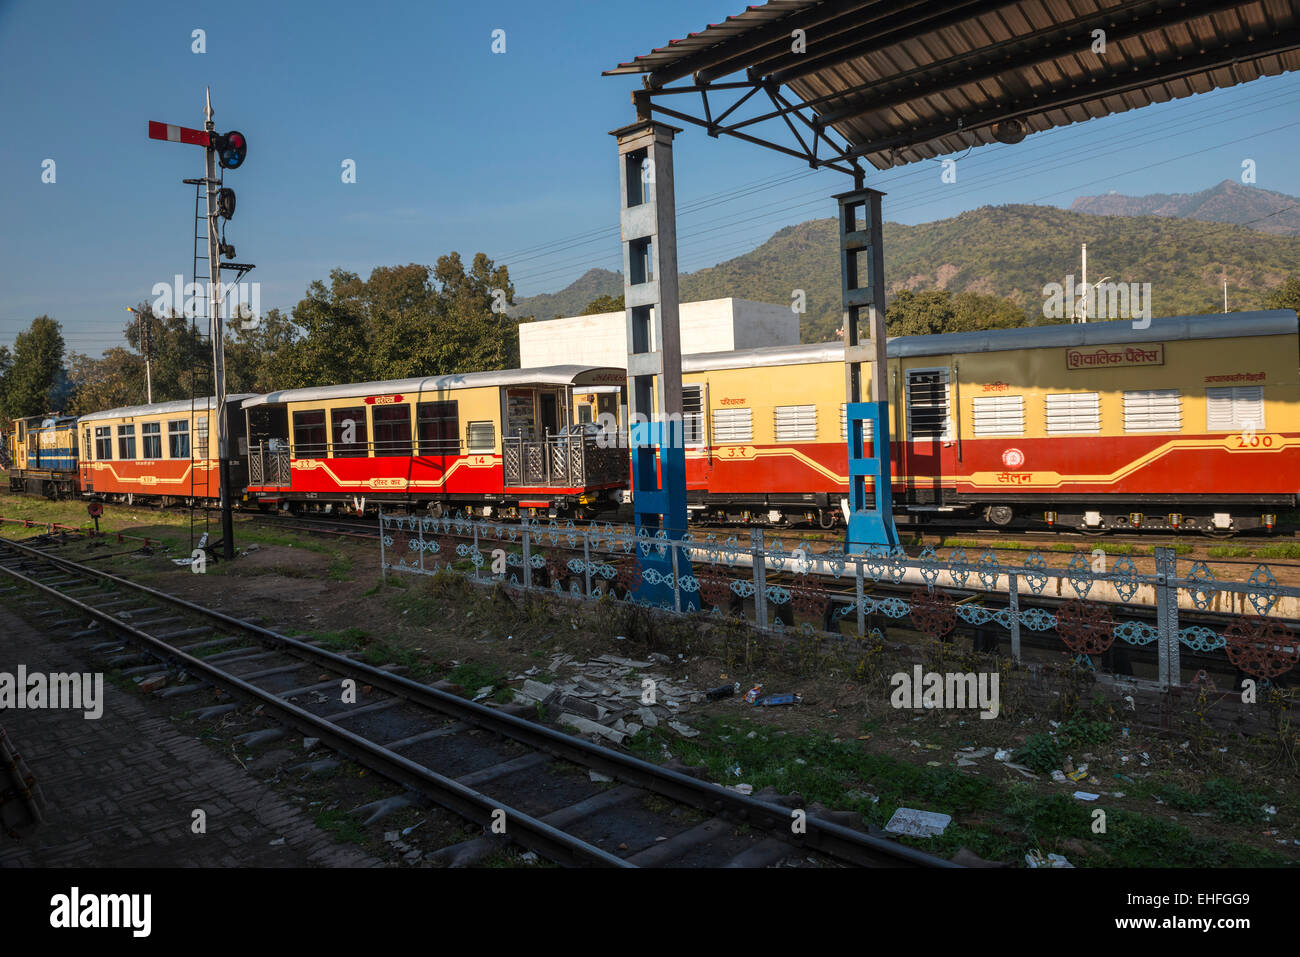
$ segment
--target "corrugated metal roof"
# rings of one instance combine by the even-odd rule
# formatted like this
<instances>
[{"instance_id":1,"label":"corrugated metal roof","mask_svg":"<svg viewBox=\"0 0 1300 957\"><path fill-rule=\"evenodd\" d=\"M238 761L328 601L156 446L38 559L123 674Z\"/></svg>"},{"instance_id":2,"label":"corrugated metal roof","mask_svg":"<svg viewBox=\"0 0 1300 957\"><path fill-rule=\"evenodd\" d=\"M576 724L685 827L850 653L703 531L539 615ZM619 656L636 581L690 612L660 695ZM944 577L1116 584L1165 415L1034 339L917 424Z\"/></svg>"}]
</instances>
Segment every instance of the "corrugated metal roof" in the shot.
<instances>
[{"instance_id":1,"label":"corrugated metal roof","mask_svg":"<svg viewBox=\"0 0 1300 957\"><path fill-rule=\"evenodd\" d=\"M597 384L601 373L621 373L621 370L581 365L558 365L546 367L482 372L349 384L344 384L286 390L251 397L242 404L244 408L279 403L338 399L402 393L421 394L470 388L521 385L568 385L582 379L584 384Z\"/></svg>"},{"instance_id":2,"label":"corrugated metal roof","mask_svg":"<svg viewBox=\"0 0 1300 957\"><path fill-rule=\"evenodd\" d=\"M750 79L782 83L874 166L883 169L994 142L993 124L1015 118L1031 133L1300 69L1300 1L1280 0L1027 0L916 5L905 0L781 0L755 7L620 66L609 73L649 73L650 92L687 72L714 82L746 68ZM788 51L790 31L806 24L807 48L802 61ZM1100 22L1108 34L1104 54L1094 52L1091 28ZM870 29L838 31L850 20L870 20ZM873 46L869 34L883 38Z\"/></svg>"},{"instance_id":3,"label":"corrugated metal roof","mask_svg":"<svg viewBox=\"0 0 1300 957\"><path fill-rule=\"evenodd\" d=\"M215 397L208 397L191 400L187 399L106 410L85 415L79 417L78 422L102 420L123 417L137 417L195 411L200 412L212 410L215 406ZM227 394L226 399L227 406L238 405L252 394Z\"/></svg>"}]
</instances>

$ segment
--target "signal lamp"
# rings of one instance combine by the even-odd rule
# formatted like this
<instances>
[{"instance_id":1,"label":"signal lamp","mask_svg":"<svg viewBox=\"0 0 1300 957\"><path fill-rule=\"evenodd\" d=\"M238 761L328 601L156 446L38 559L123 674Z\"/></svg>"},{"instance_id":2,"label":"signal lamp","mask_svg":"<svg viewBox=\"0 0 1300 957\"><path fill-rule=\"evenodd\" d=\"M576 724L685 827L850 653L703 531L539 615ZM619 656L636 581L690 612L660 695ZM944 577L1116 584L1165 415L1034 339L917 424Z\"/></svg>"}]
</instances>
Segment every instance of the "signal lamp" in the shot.
<instances>
[{"instance_id":1,"label":"signal lamp","mask_svg":"<svg viewBox=\"0 0 1300 957\"><path fill-rule=\"evenodd\" d=\"M247 141L243 134L237 131L217 135L214 144L219 154L219 161L221 166L226 169L236 169L243 163L247 149Z\"/></svg>"}]
</instances>

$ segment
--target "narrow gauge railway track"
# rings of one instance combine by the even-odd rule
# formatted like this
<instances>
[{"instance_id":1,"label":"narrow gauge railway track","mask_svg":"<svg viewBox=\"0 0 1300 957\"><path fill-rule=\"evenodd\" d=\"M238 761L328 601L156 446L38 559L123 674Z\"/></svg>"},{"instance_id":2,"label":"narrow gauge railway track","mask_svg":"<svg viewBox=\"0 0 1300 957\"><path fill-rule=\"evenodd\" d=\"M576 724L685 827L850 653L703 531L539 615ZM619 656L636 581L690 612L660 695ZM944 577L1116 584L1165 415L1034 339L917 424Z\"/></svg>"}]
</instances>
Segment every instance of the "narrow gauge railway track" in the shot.
<instances>
[{"instance_id":1,"label":"narrow gauge railway track","mask_svg":"<svg viewBox=\"0 0 1300 957\"><path fill-rule=\"evenodd\" d=\"M991 540L973 547L999 549L998 538L1010 542L1077 543L1077 550L1089 553L1095 549L1105 549L1109 546L1132 546L1136 547L1190 545L1206 545L1220 540L1195 535L1181 536L1165 536L1151 533L1123 538L1093 536L1078 532L1062 531L1003 532L982 530L978 537ZM372 539L378 536L376 520L344 517L322 518L295 516L290 519L262 517L269 527L319 534ZM774 528L765 530L768 537L788 542L843 542L844 531L828 532L818 529ZM1257 566L1262 559L1207 558L1212 564ZM720 533L749 527L700 525L700 531ZM1300 568L1300 562L1265 560L1272 568ZM1243 540L1263 545L1272 544L1275 540L1257 537ZM935 547L947 547L939 545L945 536L939 533ZM580 528L587 524L575 522L575 526ZM918 545L912 551L917 551L924 546Z\"/></svg>"},{"instance_id":2,"label":"narrow gauge railway track","mask_svg":"<svg viewBox=\"0 0 1300 957\"><path fill-rule=\"evenodd\" d=\"M957 866L931 855L809 813L804 834L793 834L791 810L623 754L297 639L28 546L0 538L0 589L15 595L24 586L95 622L67 637L89 643L91 654L122 652L121 641L102 641L111 632L135 642L139 651L109 657L110 666L133 665L137 660L160 659L191 679L164 690L168 697L216 687L263 709L267 715L484 827L505 820L508 838L560 864L572 866L768 866L795 855L817 854L826 865L941 867ZM639 800L654 795L704 814L702 823L686 826ZM354 706L345 709L323 691L340 689L345 678L358 682ZM622 857L592 843L595 836L626 833ZM618 782L605 791L584 775L564 774L564 766L603 773ZM444 861L491 842L478 839L433 854ZM51 607L36 614L47 630L68 617ZM236 704L221 704L198 712L200 719L236 710ZM246 745L278 736L279 728L255 733ZM144 664L123 674L158 672L157 664Z\"/></svg>"},{"instance_id":3,"label":"narrow gauge railway track","mask_svg":"<svg viewBox=\"0 0 1300 957\"><path fill-rule=\"evenodd\" d=\"M341 518L303 521L300 515L290 522L268 518L270 524L317 534L377 538L378 530L373 520ZM1235 676L1237 670L1220 656L1185 647L1182 652L1186 668L1205 669L1209 674ZM1180 615L1181 626L1202 625L1220 631L1237 618L1234 614L1182 609ZM1038 631L1021 629L1021 648L1060 653L1065 648L1055 630ZM1007 636L991 626L959 625L947 641L965 632L973 642L996 642L1005 649ZM1035 595L1023 590L1020 599L1021 611L1036 607L1053 614L1073 596ZM882 581L866 583L865 595L876 598L893 595L906 598L917 588L917 584ZM1100 602L1125 617L1154 625L1157 616L1155 607L1114 602ZM825 588L828 599L834 601L837 609L853 603L856 598L851 576L846 581L828 582ZM1157 658L1156 645L1120 645L1130 662L1153 666ZM768 585L796 586L804 584L802 577L787 571L766 571ZM957 601L986 601L991 594L975 589L944 588ZM813 537L792 532L788 538L780 530L771 536L790 542L807 542ZM786 612L785 625L793 625L788 606L768 611L773 617ZM820 627L835 633L839 624L823 616ZM1233 561L1214 559L1213 563L1257 565L1259 560ZM735 597L730 612L743 610L743 602ZM877 617L874 624L891 627L895 622ZM1273 568L1292 567L1280 562L1267 562ZM1096 542L1091 536L1079 536L1088 542ZM993 592L994 603L1003 596ZM1050 537L1056 533L1042 533Z\"/></svg>"}]
</instances>

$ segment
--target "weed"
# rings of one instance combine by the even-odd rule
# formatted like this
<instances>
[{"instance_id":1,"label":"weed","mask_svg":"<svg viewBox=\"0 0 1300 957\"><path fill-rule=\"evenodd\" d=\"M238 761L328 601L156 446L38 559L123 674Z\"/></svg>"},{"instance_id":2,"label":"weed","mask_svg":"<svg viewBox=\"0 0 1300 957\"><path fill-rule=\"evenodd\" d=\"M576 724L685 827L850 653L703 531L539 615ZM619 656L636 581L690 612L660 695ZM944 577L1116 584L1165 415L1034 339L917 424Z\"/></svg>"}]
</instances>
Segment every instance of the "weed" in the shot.
<instances>
[{"instance_id":1,"label":"weed","mask_svg":"<svg viewBox=\"0 0 1300 957\"><path fill-rule=\"evenodd\" d=\"M1059 742L1051 734L1041 733L1029 737L1023 746L1014 753L1014 760L1039 773L1047 773L1061 766L1062 754Z\"/></svg>"}]
</instances>

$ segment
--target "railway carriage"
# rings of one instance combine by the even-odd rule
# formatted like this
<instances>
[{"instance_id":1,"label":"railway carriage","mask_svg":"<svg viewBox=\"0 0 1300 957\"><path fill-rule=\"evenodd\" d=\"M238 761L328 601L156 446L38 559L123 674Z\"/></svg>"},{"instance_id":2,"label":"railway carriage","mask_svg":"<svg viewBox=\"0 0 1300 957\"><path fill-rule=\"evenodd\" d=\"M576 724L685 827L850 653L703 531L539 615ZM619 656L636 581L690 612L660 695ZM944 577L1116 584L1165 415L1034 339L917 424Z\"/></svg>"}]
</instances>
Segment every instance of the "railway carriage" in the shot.
<instances>
[{"instance_id":1,"label":"railway carriage","mask_svg":"<svg viewBox=\"0 0 1300 957\"><path fill-rule=\"evenodd\" d=\"M895 338L888 343L893 491L896 508L920 519L938 514L987 521L998 526L1075 527L1096 532L1111 529L1197 529L1222 534L1274 525L1278 511L1294 508L1300 483L1300 347L1295 312L1279 311L1153 319L1145 329L1124 321ZM813 517L829 528L847 492L843 346L831 343L689 356L683 358L683 406L686 418L688 498L696 516L777 523Z\"/></svg>"},{"instance_id":2,"label":"railway carriage","mask_svg":"<svg viewBox=\"0 0 1300 957\"><path fill-rule=\"evenodd\" d=\"M77 421L81 441L80 482L83 495L111 501L158 501L163 505L220 499L219 466L214 425L215 399L201 398L107 410L82 416ZM226 397L231 489L242 490L247 482L247 447L241 403L249 395L239 394Z\"/></svg>"},{"instance_id":3,"label":"railway carriage","mask_svg":"<svg viewBox=\"0 0 1300 957\"><path fill-rule=\"evenodd\" d=\"M620 369L564 365L290 390L250 398L244 402L250 446L248 497L261 504L300 508L311 503L357 510L382 502L429 509L433 514L470 509L479 514L585 515L616 502L627 481L627 453L593 424L609 409L616 409L626 374Z\"/></svg>"},{"instance_id":4,"label":"railway carriage","mask_svg":"<svg viewBox=\"0 0 1300 957\"><path fill-rule=\"evenodd\" d=\"M17 419L7 438L6 456L10 491L44 495L50 498L74 496L78 490L78 448L76 416L47 415Z\"/></svg>"}]
</instances>

